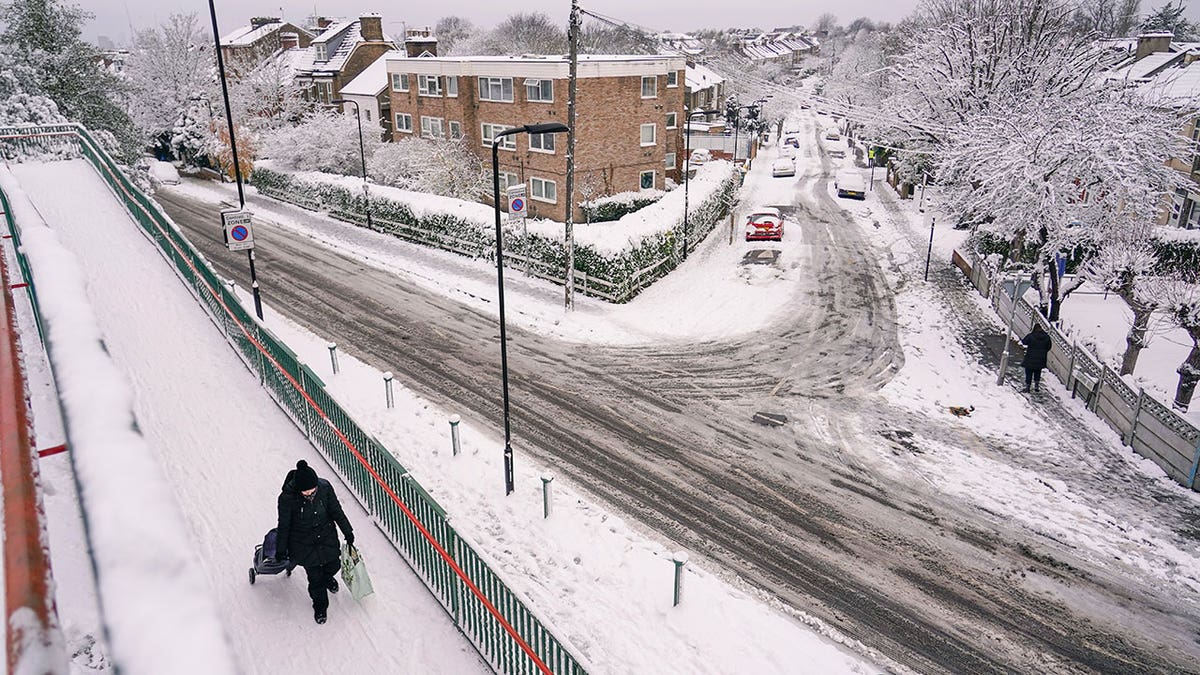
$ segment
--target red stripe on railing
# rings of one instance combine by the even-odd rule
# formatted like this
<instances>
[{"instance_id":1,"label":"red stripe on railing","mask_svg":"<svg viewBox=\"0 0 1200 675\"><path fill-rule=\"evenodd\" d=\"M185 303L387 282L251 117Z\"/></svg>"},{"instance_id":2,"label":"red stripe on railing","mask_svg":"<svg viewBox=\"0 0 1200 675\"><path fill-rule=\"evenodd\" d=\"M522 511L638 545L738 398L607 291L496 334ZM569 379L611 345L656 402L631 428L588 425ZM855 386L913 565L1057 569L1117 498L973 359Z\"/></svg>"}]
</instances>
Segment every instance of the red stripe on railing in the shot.
<instances>
[{"instance_id":1,"label":"red stripe on railing","mask_svg":"<svg viewBox=\"0 0 1200 675\"><path fill-rule=\"evenodd\" d=\"M29 284L25 282L20 282L22 283L12 284L9 288L14 290L24 288L28 286L29 286Z\"/></svg>"},{"instance_id":2,"label":"red stripe on railing","mask_svg":"<svg viewBox=\"0 0 1200 675\"><path fill-rule=\"evenodd\" d=\"M554 674L468 577L450 555L436 540L419 520L371 466L355 446L337 427L322 408L313 400L303 388L278 362L234 315L216 290L204 285L205 290L212 296L247 339L278 371L309 404L345 446L376 481L384 491L418 529L434 549L501 625L544 675ZM167 234L147 210L133 196L105 162L99 162L131 203L135 204L155 226L188 267L201 279L199 270ZM86 137L79 135L82 142L91 142Z\"/></svg>"},{"instance_id":3,"label":"red stripe on railing","mask_svg":"<svg viewBox=\"0 0 1200 675\"><path fill-rule=\"evenodd\" d=\"M6 287L0 297L6 324L0 331L0 448L0 481L3 485L4 583L7 632L7 672L16 673L26 648L42 649L56 620L53 600L49 588L50 570L46 552L42 546L43 523L39 508L39 496L35 480L23 375L15 332L15 312L11 293ZM36 627L10 620L21 609L31 610L36 618ZM7 266L0 255L0 278L7 287Z\"/></svg>"},{"instance_id":4,"label":"red stripe on railing","mask_svg":"<svg viewBox=\"0 0 1200 675\"><path fill-rule=\"evenodd\" d=\"M67 448L66 443L54 446L38 451L38 457L41 458L47 457L66 452Z\"/></svg>"}]
</instances>

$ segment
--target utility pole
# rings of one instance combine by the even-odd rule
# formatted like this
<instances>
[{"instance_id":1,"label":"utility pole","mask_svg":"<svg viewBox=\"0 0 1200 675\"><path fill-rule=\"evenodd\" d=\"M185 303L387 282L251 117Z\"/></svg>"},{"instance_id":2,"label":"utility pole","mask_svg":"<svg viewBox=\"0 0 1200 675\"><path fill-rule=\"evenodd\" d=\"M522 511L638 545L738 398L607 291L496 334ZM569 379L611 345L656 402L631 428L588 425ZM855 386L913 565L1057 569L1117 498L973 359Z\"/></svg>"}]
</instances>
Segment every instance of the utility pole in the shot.
<instances>
[{"instance_id":1,"label":"utility pole","mask_svg":"<svg viewBox=\"0 0 1200 675\"><path fill-rule=\"evenodd\" d=\"M566 197L565 235L566 261L564 306L566 310L573 310L573 300L575 269L573 219L574 213L576 114L578 47L580 27L580 18L578 0L572 0L568 31L569 55L568 109L567 156L567 164L565 181Z\"/></svg>"}]
</instances>

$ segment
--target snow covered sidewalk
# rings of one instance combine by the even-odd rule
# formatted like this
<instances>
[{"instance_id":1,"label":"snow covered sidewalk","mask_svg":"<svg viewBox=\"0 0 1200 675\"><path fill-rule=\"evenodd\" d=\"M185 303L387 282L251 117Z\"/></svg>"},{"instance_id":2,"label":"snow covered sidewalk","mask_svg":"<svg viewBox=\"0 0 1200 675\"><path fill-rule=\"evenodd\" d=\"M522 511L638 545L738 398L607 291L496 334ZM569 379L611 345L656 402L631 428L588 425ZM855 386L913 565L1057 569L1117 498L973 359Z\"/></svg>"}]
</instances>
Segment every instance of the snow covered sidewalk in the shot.
<instances>
[{"instance_id":1,"label":"snow covered sidewalk","mask_svg":"<svg viewBox=\"0 0 1200 675\"><path fill-rule=\"evenodd\" d=\"M489 671L444 612L303 437L249 373L155 247L142 234L88 163L77 161L21 164L12 170L51 228L81 260L91 303L113 360L126 376L134 393L138 424L172 486L189 528L190 555L203 571L243 672L392 672L465 673ZM356 530L356 538L371 571L376 593L359 604L345 593L333 597L328 625L314 624L301 569L290 577L261 578L252 588L246 576L254 546L274 523L275 500L286 471L303 457L333 482ZM204 654L178 654L180 672L206 672ZM64 186L71 186L71 199L63 199ZM155 514L141 513L131 517L153 518Z\"/></svg>"}]
</instances>

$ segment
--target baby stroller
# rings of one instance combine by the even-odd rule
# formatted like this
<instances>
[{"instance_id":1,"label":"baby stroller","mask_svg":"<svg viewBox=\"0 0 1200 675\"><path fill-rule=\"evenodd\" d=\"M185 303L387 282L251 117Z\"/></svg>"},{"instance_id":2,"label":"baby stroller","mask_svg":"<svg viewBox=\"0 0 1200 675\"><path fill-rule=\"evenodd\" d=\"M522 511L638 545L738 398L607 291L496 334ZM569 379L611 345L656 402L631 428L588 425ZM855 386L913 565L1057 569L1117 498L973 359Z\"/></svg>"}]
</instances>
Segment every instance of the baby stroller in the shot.
<instances>
[{"instance_id":1,"label":"baby stroller","mask_svg":"<svg viewBox=\"0 0 1200 675\"><path fill-rule=\"evenodd\" d=\"M255 547L252 565L249 570L249 582L253 585L259 574L274 575L284 571L289 578L295 565L288 560L281 561L275 560L276 548L277 530L273 527L265 536L262 544ZM271 559L269 563L266 559Z\"/></svg>"}]
</instances>

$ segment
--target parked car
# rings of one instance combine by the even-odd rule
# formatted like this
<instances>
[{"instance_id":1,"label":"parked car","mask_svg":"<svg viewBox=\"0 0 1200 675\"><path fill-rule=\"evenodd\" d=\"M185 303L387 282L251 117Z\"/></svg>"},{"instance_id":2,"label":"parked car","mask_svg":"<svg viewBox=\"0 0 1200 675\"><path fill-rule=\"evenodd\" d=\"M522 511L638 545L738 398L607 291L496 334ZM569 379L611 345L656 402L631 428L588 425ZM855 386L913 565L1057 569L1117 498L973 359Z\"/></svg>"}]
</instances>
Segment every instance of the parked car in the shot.
<instances>
[{"instance_id":1,"label":"parked car","mask_svg":"<svg viewBox=\"0 0 1200 675\"><path fill-rule=\"evenodd\" d=\"M791 177L795 176L795 165L793 160L788 158L780 158L775 161L772 166L772 173L773 177Z\"/></svg>"},{"instance_id":2,"label":"parked car","mask_svg":"<svg viewBox=\"0 0 1200 675\"><path fill-rule=\"evenodd\" d=\"M782 241L784 229L784 217L778 209L771 207L762 207L751 213L747 218L745 233L746 241L763 240Z\"/></svg>"},{"instance_id":3,"label":"parked car","mask_svg":"<svg viewBox=\"0 0 1200 675\"><path fill-rule=\"evenodd\" d=\"M702 148L693 150L690 159L690 164L695 165L699 165L711 161L713 158L711 151L709 149Z\"/></svg>"},{"instance_id":4,"label":"parked car","mask_svg":"<svg viewBox=\"0 0 1200 675\"><path fill-rule=\"evenodd\" d=\"M797 150L795 147L788 145L783 145L779 147L778 156L781 158L786 158L790 159L795 158L797 154Z\"/></svg>"},{"instance_id":5,"label":"parked car","mask_svg":"<svg viewBox=\"0 0 1200 675\"><path fill-rule=\"evenodd\" d=\"M168 162L155 160L151 160L149 168L149 174L152 182L158 185L178 185L181 181L180 176L175 166Z\"/></svg>"},{"instance_id":6,"label":"parked car","mask_svg":"<svg viewBox=\"0 0 1200 675\"><path fill-rule=\"evenodd\" d=\"M834 127L828 127L824 132L824 137L826 140L837 141L841 139L840 133L838 129Z\"/></svg>"},{"instance_id":7,"label":"parked car","mask_svg":"<svg viewBox=\"0 0 1200 675\"><path fill-rule=\"evenodd\" d=\"M866 186L861 174L856 171L845 171L836 173L834 185L838 198L846 198L865 199Z\"/></svg>"},{"instance_id":8,"label":"parked car","mask_svg":"<svg viewBox=\"0 0 1200 675\"><path fill-rule=\"evenodd\" d=\"M834 143L826 142L822 144L825 151L831 158L841 159L846 156L846 148L839 143Z\"/></svg>"},{"instance_id":9,"label":"parked car","mask_svg":"<svg viewBox=\"0 0 1200 675\"><path fill-rule=\"evenodd\" d=\"M784 138L783 143L785 145L791 146L798 149L800 145L798 136L793 135L789 135Z\"/></svg>"}]
</instances>

